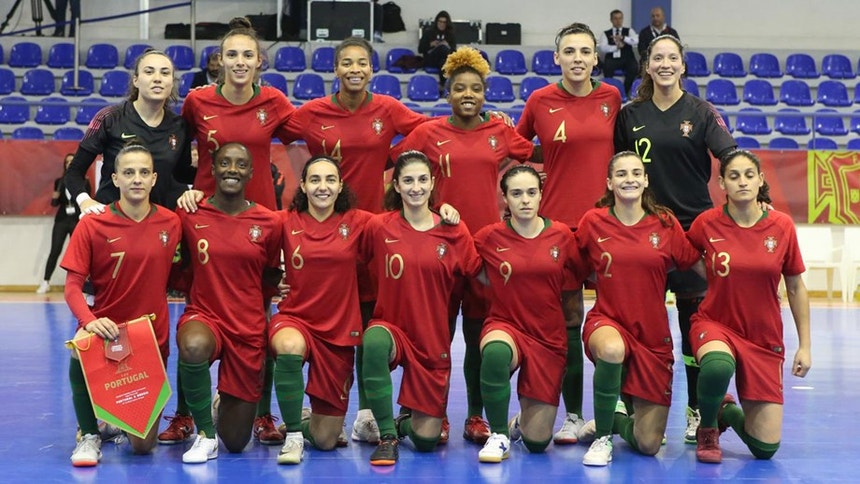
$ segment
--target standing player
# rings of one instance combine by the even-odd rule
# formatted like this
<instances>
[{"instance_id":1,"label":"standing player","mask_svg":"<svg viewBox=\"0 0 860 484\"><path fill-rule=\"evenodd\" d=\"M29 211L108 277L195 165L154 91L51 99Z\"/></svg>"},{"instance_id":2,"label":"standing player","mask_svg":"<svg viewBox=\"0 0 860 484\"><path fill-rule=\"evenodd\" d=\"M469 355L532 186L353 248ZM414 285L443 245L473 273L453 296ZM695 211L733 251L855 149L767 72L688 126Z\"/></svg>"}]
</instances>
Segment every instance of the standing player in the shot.
<instances>
[{"instance_id":1,"label":"standing player","mask_svg":"<svg viewBox=\"0 0 860 484\"><path fill-rule=\"evenodd\" d=\"M656 204L642 159L633 152L617 153L609 162L605 193L598 205L584 216L576 233L578 247L589 268L596 276L597 302L586 318L583 333L587 355L595 364L593 381L594 419L584 427L580 437L593 430L595 439L582 461L587 466L606 466L612 459L612 433L619 433L635 451L653 456L661 447L671 402L674 358L672 340L665 303L666 272L676 268L687 269L702 259L701 255L688 242L680 225L668 209ZM629 418L618 398L622 393L631 399L636 418Z\"/></svg>"},{"instance_id":2,"label":"standing player","mask_svg":"<svg viewBox=\"0 0 860 484\"><path fill-rule=\"evenodd\" d=\"M468 231L462 224L446 225L438 214L431 211L434 181L429 160L421 152L409 151L400 155L395 163L392 186L386 194L385 207L392 211L374 216L368 228L368 242L372 248L379 281L379 296L371 323L364 335L364 381L368 400L379 427L381 438L370 459L371 465L394 465L398 458L398 436L409 436L417 451L428 452L434 449L440 437L447 398L450 374L450 333L447 323L447 305L457 277L473 277L479 272L480 262ZM402 365L403 372L398 403L412 410L412 414L393 418L391 369Z\"/></svg>"},{"instance_id":3,"label":"standing player","mask_svg":"<svg viewBox=\"0 0 860 484\"><path fill-rule=\"evenodd\" d=\"M719 157L736 147L736 143L727 130L721 116L709 103L683 91L681 81L685 71L683 47L675 37L665 35L652 40L643 63L642 83L639 87L636 98L623 109L617 120L615 135L615 151L635 151L645 163L649 174L649 181L658 203L671 209L685 230L689 229L691 223L698 214L713 206L707 185L711 175L712 163L709 152ZM690 318L696 311L707 288L706 281L691 271L676 271L669 274L668 287L676 297L688 391L687 422L684 438L686 443L695 443L699 417L696 389L699 370L695 361L689 339Z\"/></svg>"},{"instance_id":4,"label":"standing player","mask_svg":"<svg viewBox=\"0 0 860 484\"><path fill-rule=\"evenodd\" d=\"M540 146L536 146L532 161L542 162L547 177L543 196L541 216L559 221L575 229L582 215L591 208L600 196L605 177L605 163L613 154L613 131L621 103L621 96L617 89L590 77L597 60L597 42L591 29L585 24L575 23L561 29L556 37L555 63L562 67L562 79L557 83L537 90L529 98L516 130L526 139L539 138ZM584 423L582 417L583 363L581 328L583 313L582 289L569 284L565 288L562 300L567 326L568 352L562 394L567 413L562 427L553 437L555 444L573 444L577 442L577 433Z\"/></svg>"},{"instance_id":5,"label":"standing player","mask_svg":"<svg viewBox=\"0 0 860 484\"><path fill-rule=\"evenodd\" d=\"M507 171L500 182L505 202L511 213L511 220L484 227L476 236L476 247L484 262L484 274L489 281L490 295L490 311L481 333L481 346L483 357L481 368L481 387L492 434L478 455L481 462L497 463L509 457L510 439L521 438L529 452L543 452L550 442L557 411L567 352L566 323L559 303L564 281L580 278L579 259L573 247L574 239L568 226L539 216L542 184L538 173L529 166L517 166ZM511 390L509 378L519 368L517 389L521 411L511 422L510 430L506 423Z\"/></svg>"},{"instance_id":6,"label":"standing player","mask_svg":"<svg viewBox=\"0 0 860 484\"><path fill-rule=\"evenodd\" d=\"M731 426L757 459L770 459L778 450L781 437L783 410L783 366L786 352L778 291L780 277L784 276L791 311L799 339L799 346L792 361L791 373L804 378L811 367L811 347L808 294L800 274L805 270L791 218L782 213L762 210L758 202L769 202L759 159L752 153L738 149L722 157L720 165L720 184L727 196L727 205L706 211L695 219L688 235L693 245L704 251L709 291L693 319L690 334L701 371L698 384L698 394L702 419L697 434L697 459L702 462L720 463L719 434ZM726 391L734 374L742 409ZM750 301L750 294L763 295L754 302Z\"/></svg>"},{"instance_id":7,"label":"standing player","mask_svg":"<svg viewBox=\"0 0 860 484\"><path fill-rule=\"evenodd\" d=\"M217 434L230 452L241 452L250 439L257 404L262 392L262 377L266 354L267 315L261 303L264 299L263 279L273 273L280 264L281 224L277 214L245 198L244 190L254 171L250 152L242 144L229 142L215 152L210 170L216 183L214 195L201 203L193 214L178 209L183 229L183 245L189 253L193 276L189 302L178 324L177 340L180 354L179 371L186 401L196 423L198 434L192 447L182 455L184 463L203 463L218 456L218 443L210 409L212 401L209 367L214 360L220 360L218 383L220 399ZM268 167L263 171L270 175Z\"/></svg>"},{"instance_id":8,"label":"standing player","mask_svg":"<svg viewBox=\"0 0 860 484\"><path fill-rule=\"evenodd\" d=\"M355 348L360 342L362 330L356 278L356 260L363 258L361 248L362 235L371 213L352 209L351 192L342 181L338 164L327 156L315 156L306 163L290 209L283 213L283 250L286 260L286 282L290 287L290 294L278 304L278 314L272 318L269 331L271 351L276 355L274 379L276 393L286 431L285 442L277 458L278 464L297 464L301 462L305 437L318 449L329 450L336 446L349 402L349 391L352 385ZM312 413L306 419L302 407L304 392L310 396ZM302 372L305 360L310 364L307 387Z\"/></svg>"},{"instance_id":9,"label":"standing player","mask_svg":"<svg viewBox=\"0 0 860 484\"><path fill-rule=\"evenodd\" d=\"M500 221L497 185L500 168L506 160L514 159L523 163L532 153L533 145L499 120L482 114L487 75L491 68L475 48L462 47L448 56L442 70L448 81L448 100L454 114L449 117L440 117L418 127L392 149L392 158L407 150L418 150L435 162L433 171L438 199L457 208L470 233L474 234L484 227ZM449 316L449 325L453 336L462 300L463 330L465 344L464 371L467 391L468 411L463 436L467 440L482 444L490 437L489 425L482 419L483 407L480 391L480 331L488 310L485 289L477 281L472 279L459 282L452 299Z\"/></svg>"},{"instance_id":10,"label":"standing player","mask_svg":"<svg viewBox=\"0 0 860 484\"><path fill-rule=\"evenodd\" d=\"M163 362L168 358L170 322L165 292L176 249L181 237L181 227L177 216L169 210L150 203L150 194L156 183L157 175L151 152L141 145L129 145L116 154L111 180L119 191L119 200L108 205L105 213L100 216L83 218L73 234L61 266L68 271L65 289L66 301L79 324L75 339L94 333L104 339L115 339L119 334L117 324L151 313L156 315L153 326ZM72 400L82 437L70 458L75 467L96 466L101 457L99 431L80 361L73 355L70 362L69 376L72 390ZM157 426L153 427L144 439L129 435L133 453L148 454L155 445ZM89 277L96 291L94 307L90 308L82 296L83 283Z\"/></svg>"}]
</instances>

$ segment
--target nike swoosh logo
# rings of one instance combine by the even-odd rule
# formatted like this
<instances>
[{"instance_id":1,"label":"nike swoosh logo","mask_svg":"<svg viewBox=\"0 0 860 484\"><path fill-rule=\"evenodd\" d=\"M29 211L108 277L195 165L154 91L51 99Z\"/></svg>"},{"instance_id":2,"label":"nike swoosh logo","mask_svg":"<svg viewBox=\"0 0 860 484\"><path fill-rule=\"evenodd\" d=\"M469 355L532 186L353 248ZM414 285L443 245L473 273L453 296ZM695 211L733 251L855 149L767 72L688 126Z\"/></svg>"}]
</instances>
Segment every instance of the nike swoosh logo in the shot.
<instances>
[{"instance_id":1,"label":"nike swoosh logo","mask_svg":"<svg viewBox=\"0 0 860 484\"><path fill-rule=\"evenodd\" d=\"M713 243L722 241L726 241L725 240L724 238L715 238L711 237L710 239L709 237L709 242Z\"/></svg>"},{"instance_id":2,"label":"nike swoosh logo","mask_svg":"<svg viewBox=\"0 0 860 484\"><path fill-rule=\"evenodd\" d=\"M565 109L562 107L560 108L549 108L549 113L552 114L553 114L559 111Z\"/></svg>"},{"instance_id":3,"label":"nike swoosh logo","mask_svg":"<svg viewBox=\"0 0 860 484\"><path fill-rule=\"evenodd\" d=\"M496 247L496 251L498 252L502 252L510 250L510 248Z\"/></svg>"},{"instance_id":4,"label":"nike swoosh logo","mask_svg":"<svg viewBox=\"0 0 860 484\"><path fill-rule=\"evenodd\" d=\"M442 141L437 141L436 143L437 147L440 146L441 146L451 141L452 140L446 140Z\"/></svg>"},{"instance_id":5,"label":"nike swoosh logo","mask_svg":"<svg viewBox=\"0 0 860 484\"><path fill-rule=\"evenodd\" d=\"M128 139L137 137L137 135L135 134L131 134L121 133L121 138L124 139Z\"/></svg>"},{"instance_id":6,"label":"nike swoosh logo","mask_svg":"<svg viewBox=\"0 0 860 484\"><path fill-rule=\"evenodd\" d=\"M321 130L325 131L326 130L334 128L336 126L332 125L326 126L327 125L322 125L321 128Z\"/></svg>"},{"instance_id":7,"label":"nike swoosh logo","mask_svg":"<svg viewBox=\"0 0 860 484\"><path fill-rule=\"evenodd\" d=\"M107 239L107 243L111 244L121 239L123 237L117 237L110 239L112 238Z\"/></svg>"},{"instance_id":8,"label":"nike swoosh logo","mask_svg":"<svg viewBox=\"0 0 860 484\"><path fill-rule=\"evenodd\" d=\"M643 126L636 126L632 128L633 133L634 132L638 132L640 130L645 128L645 125L641 125Z\"/></svg>"},{"instance_id":9,"label":"nike swoosh logo","mask_svg":"<svg viewBox=\"0 0 860 484\"><path fill-rule=\"evenodd\" d=\"M291 235L296 235L300 234L304 232L304 230L291 230Z\"/></svg>"},{"instance_id":10,"label":"nike swoosh logo","mask_svg":"<svg viewBox=\"0 0 860 484\"><path fill-rule=\"evenodd\" d=\"M605 242L607 240L611 239L611 237L598 237L597 242L600 243Z\"/></svg>"},{"instance_id":11,"label":"nike swoosh logo","mask_svg":"<svg viewBox=\"0 0 860 484\"><path fill-rule=\"evenodd\" d=\"M388 244L394 243L399 241L399 239L391 239L385 238L385 243Z\"/></svg>"},{"instance_id":12,"label":"nike swoosh logo","mask_svg":"<svg viewBox=\"0 0 860 484\"><path fill-rule=\"evenodd\" d=\"M218 115L204 115L203 118L204 121L207 121L216 117L218 117Z\"/></svg>"},{"instance_id":13,"label":"nike swoosh logo","mask_svg":"<svg viewBox=\"0 0 860 484\"><path fill-rule=\"evenodd\" d=\"M194 228L196 229L200 229L204 228L209 227L209 225L195 224Z\"/></svg>"}]
</instances>

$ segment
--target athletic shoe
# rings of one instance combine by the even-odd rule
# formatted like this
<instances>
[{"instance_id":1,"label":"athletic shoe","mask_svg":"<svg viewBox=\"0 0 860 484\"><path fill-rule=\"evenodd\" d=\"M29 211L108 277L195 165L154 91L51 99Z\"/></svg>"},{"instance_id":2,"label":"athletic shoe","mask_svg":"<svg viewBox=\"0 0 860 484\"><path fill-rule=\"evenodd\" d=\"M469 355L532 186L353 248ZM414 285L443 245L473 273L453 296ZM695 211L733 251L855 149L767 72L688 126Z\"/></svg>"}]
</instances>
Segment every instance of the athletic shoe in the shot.
<instances>
[{"instance_id":1,"label":"athletic shoe","mask_svg":"<svg viewBox=\"0 0 860 484\"><path fill-rule=\"evenodd\" d=\"M183 463L195 464L198 463L204 463L209 460L216 459L218 455L218 443L217 438L207 438L205 433L198 433L194 442L190 449L185 452L182 457Z\"/></svg>"},{"instance_id":2,"label":"athletic shoe","mask_svg":"<svg viewBox=\"0 0 860 484\"><path fill-rule=\"evenodd\" d=\"M442 445L447 444L449 439L450 429L450 423L447 416L445 416L442 421L441 426L440 436L437 444Z\"/></svg>"},{"instance_id":3,"label":"athletic shoe","mask_svg":"<svg viewBox=\"0 0 860 484\"><path fill-rule=\"evenodd\" d=\"M124 431L118 427L103 421L98 424L99 435L102 442L112 442L117 445L124 443L128 439Z\"/></svg>"},{"instance_id":4,"label":"athletic shoe","mask_svg":"<svg viewBox=\"0 0 860 484\"><path fill-rule=\"evenodd\" d=\"M709 428L699 427L697 431L697 442L696 457L699 462L708 463L720 463L722 454L719 443L719 435L720 433L718 428Z\"/></svg>"},{"instance_id":5,"label":"athletic shoe","mask_svg":"<svg viewBox=\"0 0 860 484\"><path fill-rule=\"evenodd\" d=\"M344 421L342 429L340 433L337 438L336 447L344 448L348 446L348 440L346 430L346 424Z\"/></svg>"},{"instance_id":6,"label":"athletic shoe","mask_svg":"<svg viewBox=\"0 0 860 484\"><path fill-rule=\"evenodd\" d=\"M46 293L50 292L50 286L48 282L49 281L42 281L38 287L36 291L37 294L46 294Z\"/></svg>"},{"instance_id":7,"label":"athletic shoe","mask_svg":"<svg viewBox=\"0 0 860 484\"><path fill-rule=\"evenodd\" d=\"M511 442L520 440L522 438L522 434L519 421L520 417L519 411L508 423L508 429Z\"/></svg>"},{"instance_id":8,"label":"athletic shoe","mask_svg":"<svg viewBox=\"0 0 860 484\"><path fill-rule=\"evenodd\" d=\"M352 440L356 441L372 443L378 443L380 439L379 429L371 411L368 409L360 409L356 418L353 424L351 435Z\"/></svg>"},{"instance_id":9,"label":"athletic shoe","mask_svg":"<svg viewBox=\"0 0 860 484\"><path fill-rule=\"evenodd\" d=\"M721 421L720 417L722 416L723 409L728 405L738 405L734 398L731 394L726 394L723 399L718 412L718 428L721 434L727 430L730 426L725 422Z\"/></svg>"},{"instance_id":10,"label":"athletic shoe","mask_svg":"<svg viewBox=\"0 0 860 484\"><path fill-rule=\"evenodd\" d=\"M183 442L193 435L194 425L193 418L189 415L176 414L172 416L165 416L164 419L170 422L167 428L157 436L159 444L171 445Z\"/></svg>"},{"instance_id":11,"label":"athletic shoe","mask_svg":"<svg viewBox=\"0 0 860 484\"><path fill-rule=\"evenodd\" d=\"M370 458L371 465L378 466L391 466L396 464L399 456L399 441L396 436L390 434L386 434L379 439L377 446Z\"/></svg>"},{"instance_id":12,"label":"athletic shoe","mask_svg":"<svg viewBox=\"0 0 860 484\"><path fill-rule=\"evenodd\" d=\"M557 445L564 445L577 444L579 432L585 422L580 416L575 413L567 413L561 429L553 435L553 442Z\"/></svg>"},{"instance_id":13,"label":"athletic shoe","mask_svg":"<svg viewBox=\"0 0 860 484\"><path fill-rule=\"evenodd\" d=\"M612 461L613 442L611 436L607 435L594 440L589 449L583 457L583 464L587 466L605 466Z\"/></svg>"},{"instance_id":14,"label":"athletic shoe","mask_svg":"<svg viewBox=\"0 0 860 484\"><path fill-rule=\"evenodd\" d=\"M486 443L491 434L488 422L479 415L473 415L466 420L463 435L464 439L475 443L482 444Z\"/></svg>"},{"instance_id":15,"label":"athletic shoe","mask_svg":"<svg viewBox=\"0 0 860 484\"><path fill-rule=\"evenodd\" d=\"M92 467L97 465L102 456L101 449L101 440L98 435L90 434L85 434L77 444L70 458L73 466L78 467Z\"/></svg>"},{"instance_id":16,"label":"athletic shoe","mask_svg":"<svg viewBox=\"0 0 860 484\"><path fill-rule=\"evenodd\" d=\"M479 462L490 463L499 463L509 457L510 443L509 437L493 432L478 454Z\"/></svg>"},{"instance_id":17,"label":"athletic shoe","mask_svg":"<svg viewBox=\"0 0 860 484\"><path fill-rule=\"evenodd\" d=\"M277 458L277 464L282 465L289 464L293 465L298 464L302 461L304 440L302 432L288 432L285 438L285 441L281 449Z\"/></svg>"},{"instance_id":18,"label":"athletic shoe","mask_svg":"<svg viewBox=\"0 0 860 484\"><path fill-rule=\"evenodd\" d=\"M615 413L620 414L627 416L628 414L627 408L626 405L623 400L618 400L616 404L615 411Z\"/></svg>"},{"instance_id":19,"label":"athletic shoe","mask_svg":"<svg viewBox=\"0 0 860 484\"><path fill-rule=\"evenodd\" d=\"M284 437L277 429L274 424L278 419L278 418L268 413L266 414L255 418L253 426L253 435L261 444L268 445L280 445L284 443Z\"/></svg>"},{"instance_id":20,"label":"athletic shoe","mask_svg":"<svg viewBox=\"0 0 860 484\"><path fill-rule=\"evenodd\" d=\"M700 414L698 409L693 409L687 406L686 413L686 428L684 436L685 443L690 444L697 444L697 428L699 427L701 420Z\"/></svg>"}]
</instances>

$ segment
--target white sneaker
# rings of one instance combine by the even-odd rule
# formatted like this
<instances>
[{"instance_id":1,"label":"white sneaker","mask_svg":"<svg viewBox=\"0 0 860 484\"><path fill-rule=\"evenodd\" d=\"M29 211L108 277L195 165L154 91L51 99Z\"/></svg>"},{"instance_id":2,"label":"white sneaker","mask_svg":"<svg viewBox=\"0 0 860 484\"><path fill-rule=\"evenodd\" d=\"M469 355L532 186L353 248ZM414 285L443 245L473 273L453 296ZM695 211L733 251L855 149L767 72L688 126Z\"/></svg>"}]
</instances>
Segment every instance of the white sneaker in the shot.
<instances>
[{"instance_id":1,"label":"white sneaker","mask_svg":"<svg viewBox=\"0 0 860 484\"><path fill-rule=\"evenodd\" d=\"M510 438L511 441L519 441L522 437L522 433L519 422L520 418L520 414L519 412L509 421L508 426Z\"/></svg>"},{"instance_id":2,"label":"white sneaker","mask_svg":"<svg viewBox=\"0 0 860 484\"><path fill-rule=\"evenodd\" d=\"M196 463L204 463L209 460L216 459L218 455L218 443L217 438L207 438L204 433L199 433L196 437L194 442L190 449L183 454L182 459L183 463L187 463L191 464Z\"/></svg>"},{"instance_id":3,"label":"white sneaker","mask_svg":"<svg viewBox=\"0 0 860 484\"><path fill-rule=\"evenodd\" d=\"M301 463L303 454L303 450L304 440L302 432L288 432L285 437L285 441L281 449L277 458L277 463L280 465L288 464L293 465Z\"/></svg>"},{"instance_id":4,"label":"white sneaker","mask_svg":"<svg viewBox=\"0 0 860 484\"><path fill-rule=\"evenodd\" d=\"M596 432L596 422L593 418L581 426L577 434L577 441L584 443L589 443L594 441Z\"/></svg>"},{"instance_id":5,"label":"white sneaker","mask_svg":"<svg viewBox=\"0 0 860 484\"><path fill-rule=\"evenodd\" d=\"M510 441L508 437L497 433L493 433L479 452L478 456L480 462L489 463L499 463L509 457Z\"/></svg>"},{"instance_id":6,"label":"white sneaker","mask_svg":"<svg viewBox=\"0 0 860 484\"><path fill-rule=\"evenodd\" d=\"M686 427L684 437L685 444L697 444L696 436L697 430L700 424L701 419L700 414L698 409L693 409L687 406L686 413Z\"/></svg>"},{"instance_id":7,"label":"white sneaker","mask_svg":"<svg viewBox=\"0 0 860 484\"><path fill-rule=\"evenodd\" d=\"M102 454L100 449L101 445L101 440L100 436L92 434L85 434L77 444L71 456L72 465L76 467L89 467L96 466L101 458Z\"/></svg>"},{"instance_id":8,"label":"white sneaker","mask_svg":"<svg viewBox=\"0 0 860 484\"><path fill-rule=\"evenodd\" d=\"M45 294L49 292L51 288L48 281L42 281L38 287L36 291L37 294Z\"/></svg>"},{"instance_id":9,"label":"white sneaker","mask_svg":"<svg viewBox=\"0 0 860 484\"><path fill-rule=\"evenodd\" d=\"M351 436L352 440L371 443L378 443L380 438L379 429L370 409L366 409L359 410L355 422L354 420Z\"/></svg>"},{"instance_id":10,"label":"white sneaker","mask_svg":"<svg viewBox=\"0 0 860 484\"><path fill-rule=\"evenodd\" d=\"M565 445L576 444L578 441L578 434L585 422L580 416L574 413L567 413L561 429L553 435L553 442L557 445Z\"/></svg>"},{"instance_id":11,"label":"white sneaker","mask_svg":"<svg viewBox=\"0 0 860 484\"><path fill-rule=\"evenodd\" d=\"M597 439L593 442L583 458L583 464L589 466L605 466L612 461L612 455L613 445L611 436L604 436Z\"/></svg>"}]
</instances>

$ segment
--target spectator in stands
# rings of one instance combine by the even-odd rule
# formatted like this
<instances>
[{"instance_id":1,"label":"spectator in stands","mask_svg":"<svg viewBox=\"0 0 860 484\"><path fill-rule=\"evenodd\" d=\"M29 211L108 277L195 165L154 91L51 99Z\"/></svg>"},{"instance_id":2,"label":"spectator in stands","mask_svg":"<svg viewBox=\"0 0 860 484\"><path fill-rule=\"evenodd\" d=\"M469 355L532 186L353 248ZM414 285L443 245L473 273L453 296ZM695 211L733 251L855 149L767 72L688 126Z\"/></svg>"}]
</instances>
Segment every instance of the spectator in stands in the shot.
<instances>
[{"instance_id":1,"label":"spectator in stands","mask_svg":"<svg viewBox=\"0 0 860 484\"><path fill-rule=\"evenodd\" d=\"M625 94L629 94L633 83L638 73L638 65L633 48L634 44L638 48L639 37L635 31L628 27L623 27L624 14L621 10L615 9L610 14L612 28L604 31L602 36L598 36L598 48L603 57L602 69L604 77L613 77L616 70L622 70L624 75L624 82Z\"/></svg>"},{"instance_id":2,"label":"spectator in stands","mask_svg":"<svg viewBox=\"0 0 860 484\"><path fill-rule=\"evenodd\" d=\"M191 89L198 87L216 83L219 75L220 67L219 61L220 57L220 52L216 50L210 53L207 59L206 69L202 69L194 75L191 85Z\"/></svg>"},{"instance_id":3,"label":"spectator in stands","mask_svg":"<svg viewBox=\"0 0 860 484\"><path fill-rule=\"evenodd\" d=\"M80 0L56 0L56 16L55 21L58 23L53 34L54 37L63 37L65 32L66 12L67 9L70 5L71 15L69 27L69 37L74 37L76 30L76 23L80 15Z\"/></svg>"},{"instance_id":4,"label":"spectator in stands","mask_svg":"<svg viewBox=\"0 0 860 484\"><path fill-rule=\"evenodd\" d=\"M384 43L382 34L383 30L383 24L384 14L382 5L379 2L379 0L373 0L373 42L378 43Z\"/></svg>"},{"instance_id":5,"label":"spectator in stands","mask_svg":"<svg viewBox=\"0 0 860 484\"><path fill-rule=\"evenodd\" d=\"M424 29L419 45L418 50L424 57L424 67L434 67L439 69L439 80L440 92L444 91L445 80L441 69L446 61L448 55L456 49L456 43L454 32L453 23L449 14L447 11L442 10L435 16L434 24Z\"/></svg>"},{"instance_id":6,"label":"spectator in stands","mask_svg":"<svg viewBox=\"0 0 860 484\"><path fill-rule=\"evenodd\" d=\"M647 58L646 52L652 40L662 35L671 35L680 40L678 32L665 23L665 15L662 7L654 7L651 11L651 23L639 32L638 49L640 57L643 63Z\"/></svg>"}]
</instances>

